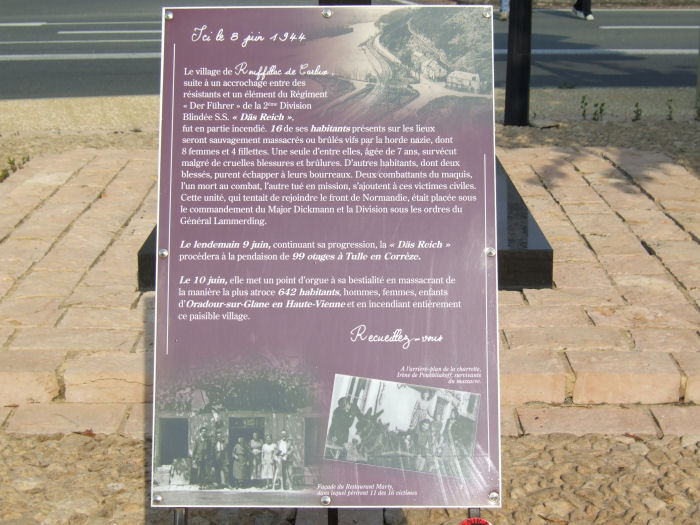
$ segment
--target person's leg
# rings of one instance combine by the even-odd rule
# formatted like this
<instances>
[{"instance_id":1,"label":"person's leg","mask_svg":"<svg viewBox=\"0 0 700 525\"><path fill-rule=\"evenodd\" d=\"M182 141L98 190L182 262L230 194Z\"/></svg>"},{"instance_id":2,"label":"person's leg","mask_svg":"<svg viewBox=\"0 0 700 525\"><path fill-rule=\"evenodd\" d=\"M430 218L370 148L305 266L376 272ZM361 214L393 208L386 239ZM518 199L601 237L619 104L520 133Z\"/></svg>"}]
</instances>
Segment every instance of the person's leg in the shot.
<instances>
[{"instance_id":1,"label":"person's leg","mask_svg":"<svg viewBox=\"0 0 700 525\"><path fill-rule=\"evenodd\" d=\"M509 16L509 4L510 0L501 0L500 3L500 10L499 19L502 20L507 20Z\"/></svg>"}]
</instances>

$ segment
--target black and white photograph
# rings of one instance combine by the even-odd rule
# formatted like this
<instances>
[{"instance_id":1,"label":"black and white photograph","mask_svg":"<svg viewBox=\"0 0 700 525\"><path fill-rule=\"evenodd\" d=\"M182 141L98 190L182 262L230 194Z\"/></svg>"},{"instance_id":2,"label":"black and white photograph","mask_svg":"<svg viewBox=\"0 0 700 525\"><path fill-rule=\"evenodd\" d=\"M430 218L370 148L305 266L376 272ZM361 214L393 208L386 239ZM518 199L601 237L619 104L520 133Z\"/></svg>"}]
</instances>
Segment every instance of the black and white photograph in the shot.
<instances>
[{"instance_id":1,"label":"black and white photograph","mask_svg":"<svg viewBox=\"0 0 700 525\"><path fill-rule=\"evenodd\" d=\"M323 429L325 421L313 412L314 389L311 381L304 372L294 367L237 362L233 364L195 372L174 383L157 398L158 419L158 438L154 444L156 463L153 482L158 491L189 493L188 498L196 505L219 502L223 498L247 494L246 501L253 505L261 498L297 496L311 487L316 480L320 451L323 445Z\"/></svg>"},{"instance_id":2,"label":"black and white photograph","mask_svg":"<svg viewBox=\"0 0 700 525\"><path fill-rule=\"evenodd\" d=\"M470 478L475 454L480 394L337 374L336 373L324 455L324 459L343 461L463 478Z\"/></svg>"}]
</instances>

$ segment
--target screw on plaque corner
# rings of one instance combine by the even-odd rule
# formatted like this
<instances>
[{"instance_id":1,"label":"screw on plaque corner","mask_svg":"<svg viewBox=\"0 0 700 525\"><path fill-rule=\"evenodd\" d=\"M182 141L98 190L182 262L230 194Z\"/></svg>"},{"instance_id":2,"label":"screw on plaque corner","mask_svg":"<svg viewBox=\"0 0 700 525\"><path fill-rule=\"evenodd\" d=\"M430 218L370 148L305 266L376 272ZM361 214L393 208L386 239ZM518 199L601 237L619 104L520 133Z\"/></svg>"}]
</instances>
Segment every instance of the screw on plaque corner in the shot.
<instances>
[{"instance_id":1,"label":"screw on plaque corner","mask_svg":"<svg viewBox=\"0 0 700 525\"><path fill-rule=\"evenodd\" d=\"M330 9L326 8L322 10L321 15L325 18L329 18L333 15L333 11Z\"/></svg>"},{"instance_id":2,"label":"screw on plaque corner","mask_svg":"<svg viewBox=\"0 0 700 525\"><path fill-rule=\"evenodd\" d=\"M165 11L164 17L166 21L174 20L173 19L174 17L174 13L171 11Z\"/></svg>"}]
</instances>

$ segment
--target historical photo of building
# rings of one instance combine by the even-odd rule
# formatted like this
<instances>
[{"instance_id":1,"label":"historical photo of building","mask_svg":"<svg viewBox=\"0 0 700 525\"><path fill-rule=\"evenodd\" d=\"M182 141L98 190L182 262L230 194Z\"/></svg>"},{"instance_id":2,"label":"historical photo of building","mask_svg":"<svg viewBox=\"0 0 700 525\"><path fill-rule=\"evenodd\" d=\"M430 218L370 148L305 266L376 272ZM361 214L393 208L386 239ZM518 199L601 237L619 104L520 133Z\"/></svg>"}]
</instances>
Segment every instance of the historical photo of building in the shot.
<instances>
[{"instance_id":1,"label":"historical photo of building","mask_svg":"<svg viewBox=\"0 0 700 525\"><path fill-rule=\"evenodd\" d=\"M324 454L325 459L345 461L464 478L469 477L474 455L480 399L479 394L336 374Z\"/></svg>"}]
</instances>

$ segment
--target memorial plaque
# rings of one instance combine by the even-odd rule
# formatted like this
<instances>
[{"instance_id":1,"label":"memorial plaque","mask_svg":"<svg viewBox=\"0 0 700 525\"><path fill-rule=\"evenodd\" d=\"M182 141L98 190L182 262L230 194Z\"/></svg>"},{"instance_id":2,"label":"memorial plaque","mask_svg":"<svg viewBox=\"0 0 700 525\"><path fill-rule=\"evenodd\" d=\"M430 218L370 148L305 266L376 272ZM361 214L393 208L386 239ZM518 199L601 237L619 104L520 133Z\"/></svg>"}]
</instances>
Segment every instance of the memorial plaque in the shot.
<instances>
[{"instance_id":1,"label":"memorial plaque","mask_svg":"<svg viewBox=\"0 0 700 525\"><path fill-rule=\"evenodd\" d=\"M315 507L484 507L500 505L500 466L492 38L491 6L370 6L321 8L189 8L164 10L161 150L160 155L152 503L166 506Z\"/></svg>"}]
</instances>

